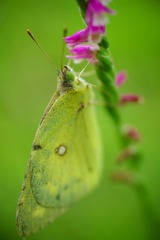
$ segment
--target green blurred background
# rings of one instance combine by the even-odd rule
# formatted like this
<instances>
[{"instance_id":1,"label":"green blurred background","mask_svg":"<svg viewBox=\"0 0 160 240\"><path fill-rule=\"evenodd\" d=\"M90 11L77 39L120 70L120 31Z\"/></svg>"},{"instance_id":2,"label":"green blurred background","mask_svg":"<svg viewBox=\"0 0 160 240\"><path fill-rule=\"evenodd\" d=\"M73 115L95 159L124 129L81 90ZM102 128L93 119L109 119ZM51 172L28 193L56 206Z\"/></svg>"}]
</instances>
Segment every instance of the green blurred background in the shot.
<instances>
[{"instance_id":1,"label":"green blurred background","mask_svg":"<svg viewBox=\"0 0 160 240\"><path fill-rule=\"evenodd\" d=\"M0 107L1 147L0 152L1 156L0 193L0 239L19 239L15 227L15 217L16 207L25 171L29 157L32 141L43 112L55 89L56 83L56 73L52 67L25 32L26 28L30 28L38 40L57 65L60 66L62 47L62 29L67 25L70 34L82 28L83 24L74 0L63 1L39 0L29 1L11 0L5 1L0 2L0 25L1 29L0 46L0 80L1 86ZM107 28L108 36L113 57L117 70L127 70L129 77L127 84L121 88L123 92L131 92L141 94L145 99L145 104L125 107L122 113L124 122L130 122L137 126L143 136L141 146L143 154L143 160L139 172L140 177L144 179L148 188L153 209L160 219L160 153L159 149L160 133L160 100L159 93L160 81L159 77L160 71L160 31L159 24L160 0L154 0L124 0L118 1L114 0L110 6L117 10L117 16L110 17L110 23ZM115 137L115 132L109 117L105 116L103 108L98 107L99 115L105 150L105 162L103 178L98 188L87 197L79 202L69 211L54 222L38 233L30 237L30 239L46 239L50 240L73 239L101 239L118 240L125 239L130 240L135 239L139 240L147 239L148 234L143 216L136 196L132 189L124 185L111 182L108 177L116 168L115 159L118 153L118 144ZM83 68L79 66L77 70Z\"/></svg>"}]
</instances>

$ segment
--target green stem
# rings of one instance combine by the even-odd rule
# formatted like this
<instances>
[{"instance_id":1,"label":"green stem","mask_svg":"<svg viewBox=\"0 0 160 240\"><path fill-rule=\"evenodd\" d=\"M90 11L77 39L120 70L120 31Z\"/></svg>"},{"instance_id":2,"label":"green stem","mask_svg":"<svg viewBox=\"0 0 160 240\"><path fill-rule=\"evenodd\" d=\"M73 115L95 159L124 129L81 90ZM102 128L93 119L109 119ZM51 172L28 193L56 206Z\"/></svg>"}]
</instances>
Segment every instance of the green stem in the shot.
<instances>
[{"instance_id":1,"label":"green stem","mask_svg":"<svg viewBox=\"0 0 160 240\"><path fill-rule=\"evenodd\" d=\"M112 117L117 126L118 125L119 125L120 120L120 116L118 108L119 101L119 97L115 84L115 70L109 50L109 44L106 38L107 37L103 37L100 44L99 45L100 48L96 55L98 59L98 63L95 66L95 68L98 78L101 82L102 86L102 90L101 92L103 97L107 104L106 109Z\"/></svg>"}]
</instances>

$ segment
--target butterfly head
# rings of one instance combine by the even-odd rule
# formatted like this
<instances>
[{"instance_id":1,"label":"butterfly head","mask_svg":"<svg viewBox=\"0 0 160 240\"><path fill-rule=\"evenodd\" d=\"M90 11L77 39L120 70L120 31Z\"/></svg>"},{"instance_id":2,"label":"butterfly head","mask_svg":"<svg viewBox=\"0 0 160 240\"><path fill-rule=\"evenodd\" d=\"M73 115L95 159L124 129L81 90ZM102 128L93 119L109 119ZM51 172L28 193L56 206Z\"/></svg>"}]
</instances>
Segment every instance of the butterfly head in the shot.
<instances>
[{"instance_id":1,"label":"butterfly head","mask_svg":"<svg viewBox=\"0 0 160 240\"><path fill-rule=\"evenodd\" d=\"M65 65L63 69L61 75L62 73L62 84L65 84L63 85L67 84L72 85L72 84L75 80L75 74L73 70L73 69L66 65Z\"/></svg>"},{"instance_id":2,"label":"butterfly head","mask_svg":"<svg viewBox=\"0 0 160 240\"><path fill-rule=\"evenodd\" d=\"M76 88L76 86L80 84L80 83L79 79L77 79L76 75L73 69L70 67L66 65L62 68L64 69L59 73L58 78L58 89L59 89L61 93L63 93L69 90Z\"/></svg>"}]
</instances>

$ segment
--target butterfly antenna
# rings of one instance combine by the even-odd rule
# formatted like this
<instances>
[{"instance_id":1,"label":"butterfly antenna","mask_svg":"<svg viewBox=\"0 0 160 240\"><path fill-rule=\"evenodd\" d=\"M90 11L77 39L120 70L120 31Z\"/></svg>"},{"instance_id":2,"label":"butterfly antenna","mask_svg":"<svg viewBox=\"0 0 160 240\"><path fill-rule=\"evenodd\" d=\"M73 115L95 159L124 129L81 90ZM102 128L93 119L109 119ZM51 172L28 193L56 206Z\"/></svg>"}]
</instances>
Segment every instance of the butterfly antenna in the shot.
<instances>
[{"instance_id":1,"label":"butterfly antenna","mask_svg":"<svg viewBox=\"0 0 160 240\"><path fill-rule=\"evenodd\" d=\"M90 61L87 62L87 63L79 74L78 77L79 78L80 78L84 71L88 66L94 59L95 58L96 60L96 54L94 54L92 58L91 57Z\"/></svg>"},{"instance_id":2,"label":"butterfly antenna","mask_svg":"<svg viewBox=\"0 0 160 240\"><path fill-rule=\"evenodd\" d=\"M26 30L28 34L40 49L44 54L49 61L52 65L54 68L55 69L56 69L59 74L60 72L53 62L51 60L47 53L46 53L38 42L35 38L34 36L28 28L27 30Z\"/></svg>"},{"instance_id":3,"label":"butterfly antenna","mask_svg":"<svg viewBox=\"0 0 160 240\"><path fill-rule=\"evenodd\" d=\"M62 50L61 63L61 71L63 68L63 64L64 56L65 44L64 37L68 36L67 35L68 30L69 29L65 28L63 30L63 37Z\"/></svg>"}]
</instances>

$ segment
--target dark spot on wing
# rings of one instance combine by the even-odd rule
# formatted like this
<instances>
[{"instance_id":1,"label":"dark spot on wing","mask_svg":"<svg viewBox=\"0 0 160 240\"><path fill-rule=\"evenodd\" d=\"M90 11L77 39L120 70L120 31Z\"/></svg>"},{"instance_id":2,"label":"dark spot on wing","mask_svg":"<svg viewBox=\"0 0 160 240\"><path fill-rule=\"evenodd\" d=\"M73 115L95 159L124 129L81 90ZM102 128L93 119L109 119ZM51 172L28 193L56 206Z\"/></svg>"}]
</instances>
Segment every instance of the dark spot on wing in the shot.
<instances>
[{"instance_id":1,"label":"dark spot on wing","mask_svg":"<svg viewBox=\"0 0 160 240\"><path fill-rule=\"evenodd\" d=\"M85 108L85 104L83 103L81 103L79 108L78 108L77 112L79 112L83 109Z\"/></svg>"},{"instance_id":2,"label":"dark spot on wing","mask_svg":"<svg viewBox=\"0 0 160 240\"><path fill-rule=\"evenodd\" d=\"M23 202L19 202L18 205L19 206L23 205Z\"/></svg>"},{"instance_id":3,"label":"dark spot on wing","mask_svg":"<svg viewBox=\"0 0 160 240\"><path fill-rule=\"evenodd\" d=\"M32 149L34 150L38 150L42 149L42 146L40 145L33 145Z\"/></svg>"}]
</instances>

